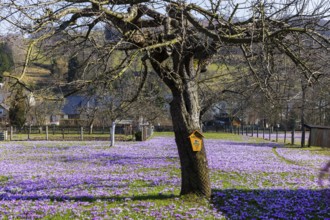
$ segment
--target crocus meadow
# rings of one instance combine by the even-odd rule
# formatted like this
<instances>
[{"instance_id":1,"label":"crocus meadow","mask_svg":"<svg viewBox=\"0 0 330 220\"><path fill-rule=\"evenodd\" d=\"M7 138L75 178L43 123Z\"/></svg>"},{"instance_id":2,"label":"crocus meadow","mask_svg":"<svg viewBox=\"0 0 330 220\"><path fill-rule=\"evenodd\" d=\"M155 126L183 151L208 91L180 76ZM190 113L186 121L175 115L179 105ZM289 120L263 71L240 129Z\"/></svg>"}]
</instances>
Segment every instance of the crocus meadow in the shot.
<instances>
[{"instance_id":1,"label":"crocus meadow","mask_svg":"<svg viewBox=\"0 0 330 220\"><path fill-rule=\"evenodd\" d=\"M177 150L173 137L155 137L145 142L122 142L111 148L107 142L59 142L44 141L24 142L2 142L0 146L0 218L5 219L165 219L244 219L248 218L271 219L323 219L330 218L330 195L327 177L323 180L323 188L318 181L319 170L330 160L329 156L308 150L285 148L275 143L266 143L238 142L218 140L205 140L208 157L213 192L212 201L193 201L179 196L180 184L180 168Z\"/></svg>"}]
</instances>

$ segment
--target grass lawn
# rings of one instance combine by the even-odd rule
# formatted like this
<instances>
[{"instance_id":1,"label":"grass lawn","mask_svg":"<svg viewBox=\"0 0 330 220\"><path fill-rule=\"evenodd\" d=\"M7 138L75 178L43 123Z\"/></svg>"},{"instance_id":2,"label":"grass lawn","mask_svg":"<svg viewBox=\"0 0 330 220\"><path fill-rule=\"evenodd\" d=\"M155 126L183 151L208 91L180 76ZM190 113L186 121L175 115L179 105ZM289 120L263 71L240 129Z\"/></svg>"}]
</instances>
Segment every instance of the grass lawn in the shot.
<instances>
[{"instance_id":1,"label":"grass lawn","mask_svg":"<svg viewBox=\"0 0 330 220\"><path fill-rule=\"evenodd\" d=\"M246 140L245 136L233 134L232 133L214 132L207 132L203 133L206 139L218 139L227 140L238 141L242 141ZM154 132L154 135L152 136L161 137L174 137L174 132Z\"/></svg>"},{"instance_id":2,"label":"grass lawn","mask_svg":"<svg viewBox=\"0 0 330 220\"><path fill-rule=\"evenodd\" d=\"M264 142L247 137L229 134L206 133L205 145L208 155L213 194L211 202L189 197L180 197L180 167L173 133L157 133L146 142L118 142L115 147L108 147L108 143L103 141L40 141L0 142L0 215L2 219L253 219L323 219L330 218L330 204L329 175L322 179L323 187L319 184L318 176L320 168L330 161L329 151L321 148L292 148L271 142Z\"/></svg>"}]
</instances>

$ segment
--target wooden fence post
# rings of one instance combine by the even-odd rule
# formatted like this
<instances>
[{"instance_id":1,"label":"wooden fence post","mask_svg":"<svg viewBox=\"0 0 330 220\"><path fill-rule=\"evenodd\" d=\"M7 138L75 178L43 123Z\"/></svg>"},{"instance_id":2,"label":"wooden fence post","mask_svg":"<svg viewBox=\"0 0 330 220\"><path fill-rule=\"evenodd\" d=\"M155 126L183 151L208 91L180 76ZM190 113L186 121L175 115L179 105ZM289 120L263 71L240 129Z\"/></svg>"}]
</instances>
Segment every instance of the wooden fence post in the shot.
<instances>
[{"instance_id":1,"label":"wooden fence post","mask_svg":"<svg viewBox=\"0 0 330 220\"><path fill-rule=\"evenodd\" d=\"M10 130L10 141L12 141L13 137L13 127L11 125Z\"/></svg>"},{"instance_id":2,"label":"wooden fence post","mask_svg":"<svg viewBox=\"0 0 330 220\"><path fill-rule=\"evenodd\" d=\"M48 131L48 126L47 124L45 130L46 128L46 139L48 142L49 138Z\"/></svg>"},{"instance_id":3,"label":"wooden fence post","mask_svg":"<svg viewBox=\"0 0 330 220\"><path fill-rule=\"evenodd\" d=\"M31 125L29 125L28 132L28 140L30 140L31 129Z\"/></svg>"},{"instance_id":4,"label":"wooden fence post","mask_svg":"<svg viewBox=\"0 0 330 220\"><path fill-rule=\"evenodd\" d=\"M147 130L147 126L145 125L143 126L142 127L142 132L143 130L142 135L142 141L146 141L148 137Z\"/></svg>"},{"instance_id":5,"label":"wooden fence post","mask_svg":"<svg viewBox=\"0 0 330 220\"><path fill-rule=\"evenodd\" d=\"M83 141L83 136L84 130L82 126L81 125L80 132L80 140Z\"/></svg>"},{"instance_id":6,"label":"wooden fence post","mask_svg":"<svg viewBox=\"0 0 330 220\"><path fill-rule=\"evenodd\" d=\"M259 127L257 127L257 139L259 136Z\"/></svg>"},{"instance_id":7,"label":"wooden fence post","mask_svg":"<svg viewBox=\"0 0 330 220\"><path fill-rule=\"evenodd\" d=\"M276 142L278 142L278 128L276 126Z\"/></svg>"}]
</instances>

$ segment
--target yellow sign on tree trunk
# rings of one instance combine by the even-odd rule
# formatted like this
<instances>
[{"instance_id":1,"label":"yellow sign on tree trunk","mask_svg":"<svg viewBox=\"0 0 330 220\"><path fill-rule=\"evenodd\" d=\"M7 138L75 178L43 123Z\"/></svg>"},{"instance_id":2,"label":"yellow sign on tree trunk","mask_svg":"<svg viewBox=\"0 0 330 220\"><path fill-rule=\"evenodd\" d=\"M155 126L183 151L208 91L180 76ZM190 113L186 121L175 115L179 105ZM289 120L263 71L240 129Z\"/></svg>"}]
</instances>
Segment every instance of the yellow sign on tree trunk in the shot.
<instances>
[{"instance_id":1,"label":"yellow sign on tree trunk","mask_svg":"<svg viewBox=\"0 0 330 220\"><path fill-rule=\"evenodd\" d=\"M189 138L192 146L192 150L195 151L201 151L203 144L203 138L204 136L199 131L195 130L190 136L189 134Z\"/></svg>"}]
</instances>

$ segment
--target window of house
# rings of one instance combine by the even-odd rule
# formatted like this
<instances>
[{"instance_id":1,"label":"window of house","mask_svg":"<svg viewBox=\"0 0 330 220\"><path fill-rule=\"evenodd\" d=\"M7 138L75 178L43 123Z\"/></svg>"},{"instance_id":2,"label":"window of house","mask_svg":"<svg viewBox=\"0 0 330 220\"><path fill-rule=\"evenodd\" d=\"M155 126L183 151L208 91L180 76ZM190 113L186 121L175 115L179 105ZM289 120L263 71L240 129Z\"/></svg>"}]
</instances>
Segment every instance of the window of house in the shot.
<instances>
[{"instance_id":1,"label":"window of house","mask_svg":"<svg viewBox=\"0 0 330 220\"><path fill-rule=\"evenodd\" d=\"M51 122L56 122L57 120L57 116L56 115L52 115L51 118Z\"/></svg>"}]
</instances>

